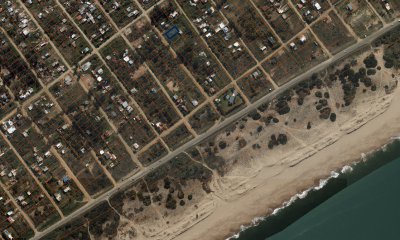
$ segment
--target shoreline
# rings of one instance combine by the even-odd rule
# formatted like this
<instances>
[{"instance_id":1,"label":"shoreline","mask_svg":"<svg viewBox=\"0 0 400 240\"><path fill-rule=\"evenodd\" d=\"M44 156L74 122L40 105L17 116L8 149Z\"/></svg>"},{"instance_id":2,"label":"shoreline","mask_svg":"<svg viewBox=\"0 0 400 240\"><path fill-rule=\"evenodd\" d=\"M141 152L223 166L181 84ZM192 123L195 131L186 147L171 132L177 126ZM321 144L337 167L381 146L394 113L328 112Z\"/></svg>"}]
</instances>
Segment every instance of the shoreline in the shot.
<instances>
[{"instance_id":1,"label":"shoreline","mask_svg":"<svg viewBox=\"0 0 400 240\"><path fill-rule=\"evenodd\" d=\"M331 171L331 174L327 177L323 179L319 179L319 184L312 186L307 189L300 192L296 194L289 199L284 201L281 206L274 209L269 215L256 217L252 220L250 224L240 226L240 231L229 237L225 238L225 240L231 240L240 239L242 232L243 232L250 228L257 227L261 223L269 218L278 214L283 210L289 208L294 203L299 200L305 199L309 193L320 190L326 186L330 180L338 178L342 175L353 172L354 168L363 162L365 163L371 160L374 154L381 151L385 151L385 148L396 142L400 142L400 137L399 136L395 137L391 137L387 143L367 153L361 155L359 159L349 164L337 169ZM387 164L392 161L386 163L373 170L374 171ZM353 183L347 185L346 188L353 184ZM277 233L272 234L272 236L280 232L279 230ZM317 204L318 207L322 202Z\"/></svg>"},{"instance_id":2,"label":"shoreline","mask_svg":"<svg viewBox=\"0 0 400 240\"><path fill-rule=\"evenodd\" d=\"M275 209L279 208L286 202L298 194L315 187L320 181L329 177L333 171L337 171L358 162L366 156L377 151L397 138L400 133L400 126L396 124L400 121L400 112L397 108L400 104L400 89L395 89L389 106L373 117L342 136L333 143L328 145L316 152L312 155L305 158L297 164L288 168L282 168L280 173L272 178L276 184L267 184L258 186L250 190L238 198L230 202L225 202L216 207L215 212L183 233L176 237L176 239L183 240L207 238L212 240L231 239L234 235L243 230L244 226L253 226L256 221L269 216ZM271 170L265 169L260 171L259 175L271 174ZM267 176L265 179L271 180Z\"/></svg>"}]
</instances>

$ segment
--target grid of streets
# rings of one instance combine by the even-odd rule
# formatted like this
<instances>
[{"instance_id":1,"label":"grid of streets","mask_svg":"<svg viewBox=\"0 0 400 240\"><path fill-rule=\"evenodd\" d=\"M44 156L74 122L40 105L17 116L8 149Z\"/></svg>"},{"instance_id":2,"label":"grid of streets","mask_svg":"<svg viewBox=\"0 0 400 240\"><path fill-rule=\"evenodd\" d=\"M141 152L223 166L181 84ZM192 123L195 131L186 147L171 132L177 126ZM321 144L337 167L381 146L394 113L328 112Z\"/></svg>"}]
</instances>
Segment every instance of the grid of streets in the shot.
<instances>
[{"instance_id":1,"label":"grid of streets","mask_svg":"<svg viewBox=\"0 0 400 240\"><path fill-rule=\"evenodd\" d=\"M296 76L306 73L314 67L344 52L346 48L359 44L390 26L400 14L400 4L394 0L376 1L338 0L283 0L279 1L259 0L153 0L149 1L131 0L8 0L0 2L0 116L1 120L0 145L0 201L4 203L1 208L0 231L7 239L39 237L46 229L58 222L64 222L79 211L95 205L103 197L118 189L128 180L134 180L153 170L186 146L210 135L228 120L239 116L264 97L284 90Z\"/></svg>"}]
</instances>

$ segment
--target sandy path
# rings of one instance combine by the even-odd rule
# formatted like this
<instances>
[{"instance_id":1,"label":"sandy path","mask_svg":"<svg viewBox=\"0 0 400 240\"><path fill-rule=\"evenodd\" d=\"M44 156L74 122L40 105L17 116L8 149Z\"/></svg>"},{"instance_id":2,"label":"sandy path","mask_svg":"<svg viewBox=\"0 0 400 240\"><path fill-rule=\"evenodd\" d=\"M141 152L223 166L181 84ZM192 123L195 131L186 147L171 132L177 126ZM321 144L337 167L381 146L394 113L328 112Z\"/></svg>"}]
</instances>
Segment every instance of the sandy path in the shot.
<instances>
[{"instance_id":1,"label":"sandy path","mask_svg":"<svg viewBox=\"0 0 400 240\"><path fill-rule=\"evenodd\" d=\"M389 141L391 137L400 135L400 125L398 124L400 120L400 89L396 89L392 103L385 112L373 119L357 130L349 134L342 136L339 140L320 151L293 167L288 167L284 165L276 165L272 167L262 169L256 178L265 181L265 185L260 185L245 194L236 200L228 202L221 202L213 214L176 238L180 240L203 239L224 239L239 230L240 225L245 224L249 224L254 217L266 215L272 208L278 207L281 203L297 193L309 187L318 183L319 179L327 177L331 171L340 168L349 163L360 159L361 153L366 153L383 145Z\"/></svg>"}]
</instances>

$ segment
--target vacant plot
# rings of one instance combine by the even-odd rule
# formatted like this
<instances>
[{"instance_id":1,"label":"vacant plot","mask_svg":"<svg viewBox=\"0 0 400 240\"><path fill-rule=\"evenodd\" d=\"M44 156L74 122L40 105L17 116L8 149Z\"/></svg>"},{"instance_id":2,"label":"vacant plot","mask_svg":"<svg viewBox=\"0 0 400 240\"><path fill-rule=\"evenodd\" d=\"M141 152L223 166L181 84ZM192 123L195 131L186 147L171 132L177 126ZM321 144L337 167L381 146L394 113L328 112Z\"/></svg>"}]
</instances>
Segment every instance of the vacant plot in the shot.
<instances>
[{"instance_id":1,"label":"vacant plot","mask_svg":"<svg viewBox=\"0 0 400 240\"><path fill-rule=\"evenodd\" d=\"M175 150L176 149L187 142L194 138L194 137L190 132L185 125L186 124L182 124L178 126L170 133L164 137L162 138L171 150Z\"/></svg>"},{"instance_id":2,"label":"vacant plot","mask_svg":"<svg viewBox=\"0 0 400 240\"><path fill-rule=\"evenodd\" d=\"M352 35L346 28L340 20L336 13L332 10L329 14L323 17L311 27L315 33L328 49L331 53L335 54L338 52L355 43L355 39Z\"/></svg>"},{"instance_id":3,"label":"vacant plot","mask_svg":"<svg viewBox=\"0 0 400 240\"><path fill-rule=\"evenodd\" d=\"M304 23L288 3L289 0L278 1L278 2L267 0L254 0L254 2L261 11L272 27L282 40L284 42L288 41L298 33L304 28Z\"/></svg>"},{"instance_id":4,"label":"vacant plot","mask_svg":"<svg viewBox=\"0 0 400 240\"><path fill-rule=\"evenodd\" d=\"M202 134L203 133L213 126L220 118L220 116L214 109L210 104L208 104L198 110L193 114L189 120L189 122L192 127L198 134Z\"/></svg>"},{"instance_id":5,"label":"vacant plot","mask_svg":"<svg viewBox=\"0 0 400 240\"><path fill-rule=\"evenodd\" d=\"M267 94L272 91L273 91L274 88L272 83L268 80L266 75L259 69L256 69L251 73L241 79L237 81L237 83L239 87L248 98L250 101L254 101Z\"/></svg>"},{"instance_id":6,"label":"vacant plot","mask_svg":"<svg viewBox=\"0 0 400 240\"><path fill-rule=\"evenodd\" d=\"M263 63L264 68L275 82L280 86L290 81L300 70L300 63L296 62L298 61L287 49L282 49L276 53L268 60Z\"/></svg>"},{"instance_id":7,"label":"vacant plot","mask_svg":"<svg viewBox=\"0 0 400 240\"><path fill-rule=\"evenodd\" d=\"M158 142L157 142L151 146L146 150L140 153L138 157L140 162L145 166L147 166L153 163L166 155L168 152L167 150L159 140Z\"/></svg>"},{"instance_id":8,"label":"vacant plot","mask_svg":"<svg viewBox=\"0 0 400 240\"><path fill-rule=\"evenodd\" d=\"M364 38L369 35L381 28L383 24L378 17L373 11L369 5L365 0L345 0L341 2L336 6L340 15L346 23L350 25L354 31L359 37Z\"/></svg>"}]
</instances>

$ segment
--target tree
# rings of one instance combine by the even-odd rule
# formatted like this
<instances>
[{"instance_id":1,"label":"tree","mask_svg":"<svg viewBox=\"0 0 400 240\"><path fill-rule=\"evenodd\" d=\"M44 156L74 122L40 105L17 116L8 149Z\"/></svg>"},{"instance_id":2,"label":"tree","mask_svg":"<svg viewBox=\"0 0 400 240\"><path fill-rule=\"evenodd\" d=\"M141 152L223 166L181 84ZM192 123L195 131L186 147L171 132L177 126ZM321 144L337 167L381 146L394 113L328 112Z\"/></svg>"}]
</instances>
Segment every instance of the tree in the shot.
<instances>
[{"instance_id":1,"label":"tree","mask_svg":"<svg viewBox=\"0 0 400 240\"><path fill-rule=\"evenodd\" d=\"M376 70L374 69L368 69L367 71L367 75L371 76L369 75L375 75L376 74Z\"/></svg>"},{"instance_id":2,"label":"tree","mask_svg":"<svg viewBox=\"0 0 400 240\"><path fill-rule=\"evenodd\" d=\"M168 194L166 202L166 208L169 209L173 210L177 208L176 207L177 202L172 195L173 194Z\"/></svg>"},{"instance_id":3,"label":"tree","mask_svg":"<svg viewBox=\"0 0 400 240\"><path fill-rule=\"evenodd\" d=\"M332 110L328 107L325 108L321 110L320 111L320 118L323 119L328 119L330 115L331 111Z\"/></svg>"},{"instance_id":4,"label":"tree","mask_svg":"<svg viewBox=\"0 0 400 240\"><path fill-rule=\"evenodd\" d=\"M277 139L280 144L284 145L287 143L287 139L288 140L286 135L284 134L279 134L278 139Z\"/></svg>"},{"instance_id":5,"label":"tree","mask_svg":"<svg viewBox=\"0 0 400 240\"><path fill-rule=\"evenodd\" d=\"M228 144L224 141L220 141L219 144L218 143L220 149L225 149L227 145Z\"/></svg>"},{"instance_id":6,"label":"tree","mask_svg":"<svg viewBox=\"0 0 400 240\"><path fill-rule=\"evenodd\" d=\"M367 57L365 58L363 62L364 62L365 66L368 68L376 68L378 63L376 59L374 54L372 53Z\"/></svg>"},{"instance_id":7,"label":"tree","mask_svg":"<svg viewBox=\"0 0 400 240\"><path fill-rule=\"evenodd\" d=\"M247 144L247 141L245 139L241 138L239 141L239 149L240 149L244 148Z\"/></svg>"},{"instance_id":8,"label":"tree","mask_svg":"<svg viewBox=\"0 0 400 240\"><path fill-rule=\"evenodd\" d=\"M330 116L330 120L333 122L337 121L336 120L336 114L335 113L331 113Z\"/></svg>"}]
</instances>

